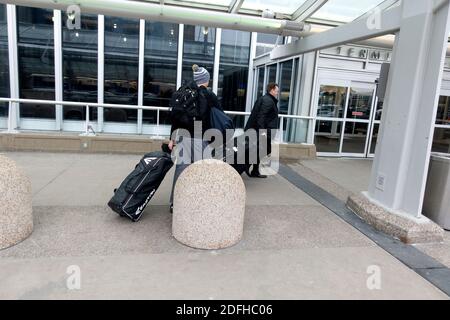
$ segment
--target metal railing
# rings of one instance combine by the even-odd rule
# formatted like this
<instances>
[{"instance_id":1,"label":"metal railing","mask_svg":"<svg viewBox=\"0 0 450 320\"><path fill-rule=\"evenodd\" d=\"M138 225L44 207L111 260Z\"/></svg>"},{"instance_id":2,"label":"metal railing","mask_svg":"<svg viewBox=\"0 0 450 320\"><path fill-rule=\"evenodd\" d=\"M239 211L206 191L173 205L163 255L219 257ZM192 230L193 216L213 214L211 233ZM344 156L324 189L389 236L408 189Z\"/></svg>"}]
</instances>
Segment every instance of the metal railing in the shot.
<instances>
[{"instance_id":1,"label":"metal railing","mask_svg":"<svg viewBox=\"0 0 450 320\"><path fill-rule=\"evenodd\" d=\"M171 108L165 107L147 106L127 105L117 104L97 103L79 102L65 101L43 100L12 98L0 98L0 102L5 102L9 103L8 124L8 132L15 132L17 126L13 126L12 118L13 114L12 110L13 106L13 103L26 104L42 104L58 106L69 106L86 107L86 116L84 122L84 131L83 135L92 135L92 131L94 131L90 123L90 114L89 112L90 108L107 108L143 110L156 111L157 113L156 126L160 127L160 111L169 112ZM308 116L300 116L279 114L279 128L280 132L279 137L279 142L283 144L284 119L309 120L314 120L314 117ZM226 111L224 112L229 115L248 116L252 113L249 112ZM19 109L20 105L18 105Z\"/></svg>"}]
</instances>

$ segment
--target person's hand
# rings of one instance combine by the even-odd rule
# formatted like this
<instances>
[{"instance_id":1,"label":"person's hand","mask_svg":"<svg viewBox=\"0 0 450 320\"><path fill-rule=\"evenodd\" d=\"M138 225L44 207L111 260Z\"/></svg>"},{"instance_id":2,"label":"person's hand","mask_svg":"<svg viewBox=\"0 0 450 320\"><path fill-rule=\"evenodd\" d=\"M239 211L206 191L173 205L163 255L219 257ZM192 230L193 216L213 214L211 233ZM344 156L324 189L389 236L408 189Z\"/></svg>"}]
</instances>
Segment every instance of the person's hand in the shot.
<instances>
[{"instance_id":1,"label":"person's hand","mask_svg":"<svg viewBox=\"0 0 450 320\"><path fill-rule=\"evenodd\" d=\"M168 145L168 148L172 151L174 146L174 142L175 141L171 140Z\"/></svg>"}]
</instances>

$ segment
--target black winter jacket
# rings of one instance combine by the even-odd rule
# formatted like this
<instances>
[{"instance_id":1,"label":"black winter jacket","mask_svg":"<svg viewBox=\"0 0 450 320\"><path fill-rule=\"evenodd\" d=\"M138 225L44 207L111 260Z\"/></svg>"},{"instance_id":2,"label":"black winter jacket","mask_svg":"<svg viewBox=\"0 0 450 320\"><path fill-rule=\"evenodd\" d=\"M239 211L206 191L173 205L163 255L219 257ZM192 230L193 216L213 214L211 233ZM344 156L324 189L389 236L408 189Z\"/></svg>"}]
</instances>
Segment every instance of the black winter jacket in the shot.
<instances>
[{"instance_id":1,"label":"black winter jacket","mask_svg":"<svg viewBox=\"0 0 450 320\"><path fill-rule=\"evenodd\" d=\"M255 104L244 130L253 129L278 129L278 115L279 113L277 105L278 104L278 100L270 94L268 93L259 99L258 99Z\"/></svg>"},{"instance_id":2,"label":"black winter jacket","mask_svg":"<svg viewBox=\"0 0 450 320\"><path fill-rule=\"evenodd\" d=\"M202 122L202 136L205 131L211 128L210 120L210 116L211 108L214 107L221 109L218 99L215 93L203 86L199 86L198 89L198 101L197 101L200 113L200 119L196 119ZM184 129L188 130L192 138L194 137L194 123L187 127L183 127L178 123L177 123L176 119L172 119L171 134L178 129ZM195 82L191 82L188 86L196 86Z\"/></svg>"}]
</instances>

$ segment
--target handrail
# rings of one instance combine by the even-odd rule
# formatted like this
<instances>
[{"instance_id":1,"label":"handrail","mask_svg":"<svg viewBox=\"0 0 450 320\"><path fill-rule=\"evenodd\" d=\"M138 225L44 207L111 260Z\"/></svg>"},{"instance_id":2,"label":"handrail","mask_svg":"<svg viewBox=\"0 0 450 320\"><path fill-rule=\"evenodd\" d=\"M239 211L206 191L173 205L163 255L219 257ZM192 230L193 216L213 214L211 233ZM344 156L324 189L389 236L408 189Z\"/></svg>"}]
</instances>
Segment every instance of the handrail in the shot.
<instances>
[{"instance_id":1,"label":"handrail","mask_svg":"<svg viewBox=\"0 0 450 320\"><path fill-rule=\"evenodd\" d=\"M0 102L16 103L33 104L41 104L71 106L86 107L85 134L90 136L90 130L94 131L89 123L89 107L102 108L133 109L140 110L150 110L157 111L157 121L156 126L159 127L159 115L160 111L169 112L171 108L167 107L146 106L132 105L114 104L87 102L60 101L50 100L24 99L18 98L0 98ZM280 142L283 142L284 123L283 119L312 120L314 120L314 117L308 116L289 115L279 114L280 122ZM227 114L232 115L249 116L251 112L229 111L223 111ZM14 130L14 128L8 128L8 131Z\"/></svg>"}]
</instances>

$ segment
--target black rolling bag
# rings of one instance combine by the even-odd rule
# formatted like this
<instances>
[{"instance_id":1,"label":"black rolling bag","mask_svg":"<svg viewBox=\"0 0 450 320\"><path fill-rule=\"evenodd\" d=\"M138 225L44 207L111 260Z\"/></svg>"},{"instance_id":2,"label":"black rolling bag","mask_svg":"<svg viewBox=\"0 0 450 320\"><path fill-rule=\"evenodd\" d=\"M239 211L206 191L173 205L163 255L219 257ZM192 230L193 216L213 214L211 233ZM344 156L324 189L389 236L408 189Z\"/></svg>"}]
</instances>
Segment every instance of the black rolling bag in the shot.
<instances>
[{"instance_id":1,"label":"black rolling bag","mask_svg":"<svg viewBox=\"0 0 450 320\"><path fill-rule=\"evenodd\" d=\"M165 152L152 152L145 155L136 166L134 170L129 174L118 188L114 190L114 195L108 203L110 208L121 216L127 217L136 223L140 219L143 212L148 203L151 199L163 180L165 176L172 166L173 162L169 153Z\"/></svg>"}]
</instances>

